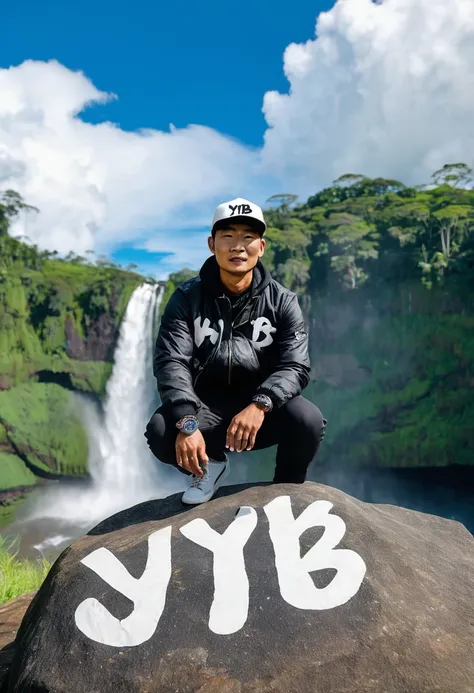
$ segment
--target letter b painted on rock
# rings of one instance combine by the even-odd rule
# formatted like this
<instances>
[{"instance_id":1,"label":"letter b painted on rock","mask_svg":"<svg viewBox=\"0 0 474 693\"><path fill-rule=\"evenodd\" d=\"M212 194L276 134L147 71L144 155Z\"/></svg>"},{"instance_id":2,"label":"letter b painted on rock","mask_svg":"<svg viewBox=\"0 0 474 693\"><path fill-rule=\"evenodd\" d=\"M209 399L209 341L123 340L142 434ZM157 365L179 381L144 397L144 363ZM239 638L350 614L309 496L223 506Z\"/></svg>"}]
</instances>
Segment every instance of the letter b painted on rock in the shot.
<instances>
[{"instance_id":1,"label":"letter b painted on rock","mask_svg":"<svg viewBox=\"0 0 474 693\"><path fill-rule=\"evenodd\" d=\"M341 517L328 514L333 504L323 500L314 502L304 510L298 518L294 519L289 496L280 496L264 507L270 526L270 536L275 550L275 561L282 598L297 609L318 610L330 609L344 604L357 593L366 572L366 566L363 560L356 552L346 549L334 549L345 534L346 526ZM308 528L322 526L326 529L323 535L309 551L301 558L300 537ZM317 589L311 577L310 572L329 568L336 569L337 573L327 586Z\"/></svg>"},{"instance_id":2,"label":"letter b painted on rock","mask_svg":"<svg viewBox=\"0 0 474 693\"><path fill-rule=\"evenodd\" d=\"M290 496L279 496L263 507L269 523L269 534L274 548L275 564L282 598L289 604L299 609L322 610L334 608L345 603L357 593L367 570L363 559L353 550L335 548L344 536L346 527L341 517L329 514L332 503L322 500L311 503L296 520L293 515ZM150 639L156 630L165 607L167 590L171 576L171 526L150 534L148 541L149 552L146 566L140 579L133 578L121 562L107 549L99 548L80 561L96 573L109 585L132 601L134 605L132 613L123 620L116 619L96 598L87 598L76 608L75 619L78 629L91 640L114 647L137 646ZM196 519L181 527L180 532L190 540L211 551L213 555L214 594L209 615L209 629L218 635L229 635L241 629L247 620L249 604L249 583L244 558L243 549L257 524L257 514L254 508L244 506L240 508L235 518L222 535L212 529L204 519ZM306 529L317 526L324 526L324 534L301 559L300 538ZM336 576L323 588L316 588L310 572L329 568L336 569Z\"/></svg>"}]
</instances>

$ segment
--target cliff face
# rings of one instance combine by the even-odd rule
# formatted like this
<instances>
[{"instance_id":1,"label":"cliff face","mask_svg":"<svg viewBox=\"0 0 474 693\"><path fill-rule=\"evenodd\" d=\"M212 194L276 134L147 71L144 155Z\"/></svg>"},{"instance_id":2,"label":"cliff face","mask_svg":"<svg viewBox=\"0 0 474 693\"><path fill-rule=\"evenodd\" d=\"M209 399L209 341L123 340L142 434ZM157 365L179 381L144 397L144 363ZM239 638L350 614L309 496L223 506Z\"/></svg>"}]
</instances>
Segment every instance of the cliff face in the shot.
<instances>
[{"instance_id":1,"label":"cliff face","mask_svg":"<svg viewBox=\"0 0 474 693\"><path fill-rule=\"evenodd\" d=\"M122 317L133 290L144 281L142 276L110 266L101 267L75 262L67 262L42 255L30 247L5 235L0 238L0 488L8 497L35 483L38 477L81 476L87 472L87 439L81 422L75 393L85 393L99 400L103 398L107 381L113 367L113 356Z\"/></svg>"},{"instance_id":2,"label":"cliff face","mask_svg":"<svg viewBox=\"0 0 474 693\"><path fill-rule=\"evenodd\" d=\"M363 466L384 467L433 467L473 463L474 430L471 423L474 412L474 399L472 395L474 364L474 317L453 292L427 288L407 282L395 286L391 296L382 297L369 289L346 295L344 299L313 300L308 318L311 329L311 352L313 379L305 394L324 411L329 422L326 439L319 458L319 463L350 468Z\"/></svg>"},{"instance_id":3,"label":"cliff face","mask_svg":"<svg viewBox=\"0 0 474 693\"><path fill-rule=\"evenodd\" d=\"M472 290L474 286L474 208L473 171L463 164L448 165L433 174L430 184L411 188L398 181L348 174L296 207L290 196L279 196L279 206L266 214L269 225L266 260L274 276L299 294L310 329L313 381L304 393L320 406L329 421L326 438L317 462L338 467L431 467L473 463L474 430L471 423L474 412L473 384L474 354Z\"/></svg>"}]
</instances>

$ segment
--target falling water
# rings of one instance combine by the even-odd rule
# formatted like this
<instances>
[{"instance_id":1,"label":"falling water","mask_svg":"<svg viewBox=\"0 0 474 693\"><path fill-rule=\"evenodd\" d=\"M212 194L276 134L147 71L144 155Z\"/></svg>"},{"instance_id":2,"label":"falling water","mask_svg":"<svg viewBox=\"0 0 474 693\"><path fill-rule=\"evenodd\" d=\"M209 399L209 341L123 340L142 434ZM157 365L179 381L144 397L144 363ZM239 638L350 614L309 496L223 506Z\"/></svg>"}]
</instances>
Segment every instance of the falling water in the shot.
<instances>
[{"instance_id":1,"label":"falling water","mask_svg":"<svg viewBox=\"0 0 474 693\"><path fill-rule=\"evenodd\" d=\"M155 393L154 380L152 373L152 340L154 316L157 297L155 287L145 284L135 290L127 307L115 353L115 365L107 386L104 408L104 417L102 423L90 417L87 429L97 453L91 460L90 470L97 489L101 489L106 496L124 496L124 500L135 497L152 496L159 481L156 462L148 450L143 434Z\"/></svg>"},{"instance_id":2,"label":"falling water","mask_svg":"<svg viewBox=\"0 0 474 693\"><path fill-rule=\"evenodd\" d=\"M79 412L86 428L89 441L89 469L92 483L79 487L75 484L58 483L43 491L38 491L25 506L21 515L10 529L28 539L28 543L40 551L54 547L60 549L113 513L152 498L161 498L184 489L187 481L179 472L158 463L149 450L144 437L144 429L156 403L156 383L152 370L153 326L163 291L157 296L156 287L146 283L135 290L131 297L122 322L115 354L113 371L107 385L103 412L84 397L76 396Z\"/></svg>"}]
</instances>

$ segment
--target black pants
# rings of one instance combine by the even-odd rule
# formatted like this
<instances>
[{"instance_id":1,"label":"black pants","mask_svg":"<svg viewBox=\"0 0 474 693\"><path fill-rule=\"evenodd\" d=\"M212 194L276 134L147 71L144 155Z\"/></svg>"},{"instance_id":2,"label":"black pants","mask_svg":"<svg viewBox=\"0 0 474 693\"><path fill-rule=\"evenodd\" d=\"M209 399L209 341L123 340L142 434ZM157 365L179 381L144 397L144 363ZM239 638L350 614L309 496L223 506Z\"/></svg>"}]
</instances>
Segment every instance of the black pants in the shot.
<instances>
[{"instance_id":1,"label":"black pants","mask_svg":"<svg viewBox=\"0 0 474 693\"><path fill-rule=\"evenodd\" d=\"M301 396L296 396L280 408L276 409L265 415L265 419L256 437L255 450L277 445L276 465L273 483L303 483L306 477L307 469L317 452L324 435L327 421L315 405ZM151 451L161 462L176 466L175 442L178 431L168 417L166 408L162 406L153 415L147 426L145 434ZM243 409L243 406L233 412L221 413L203 406L198 413L200 428L206 444L206 452L209 458L219 461L224 460L226 435L227 429L233 416Z\"/></svg>"}]
</instances>

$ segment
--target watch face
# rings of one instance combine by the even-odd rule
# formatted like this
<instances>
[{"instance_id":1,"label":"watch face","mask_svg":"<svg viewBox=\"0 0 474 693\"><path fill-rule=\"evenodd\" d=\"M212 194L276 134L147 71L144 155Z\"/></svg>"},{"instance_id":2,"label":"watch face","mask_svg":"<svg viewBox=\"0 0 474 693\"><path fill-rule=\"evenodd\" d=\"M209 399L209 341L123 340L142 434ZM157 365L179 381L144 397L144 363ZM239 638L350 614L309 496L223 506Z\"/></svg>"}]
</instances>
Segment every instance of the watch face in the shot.
<instances>
[{"instance_id":1,"label":"watch face","mask_svg":"<svg viewBox=\"0 0 474 693\"><path fill-rule=\"evenodd\" d=\"M192 433L196 431L197 429L197 423L193 420L192 419L184 422L182 429L184 433Z\"/></svg>"}]
</instances>

